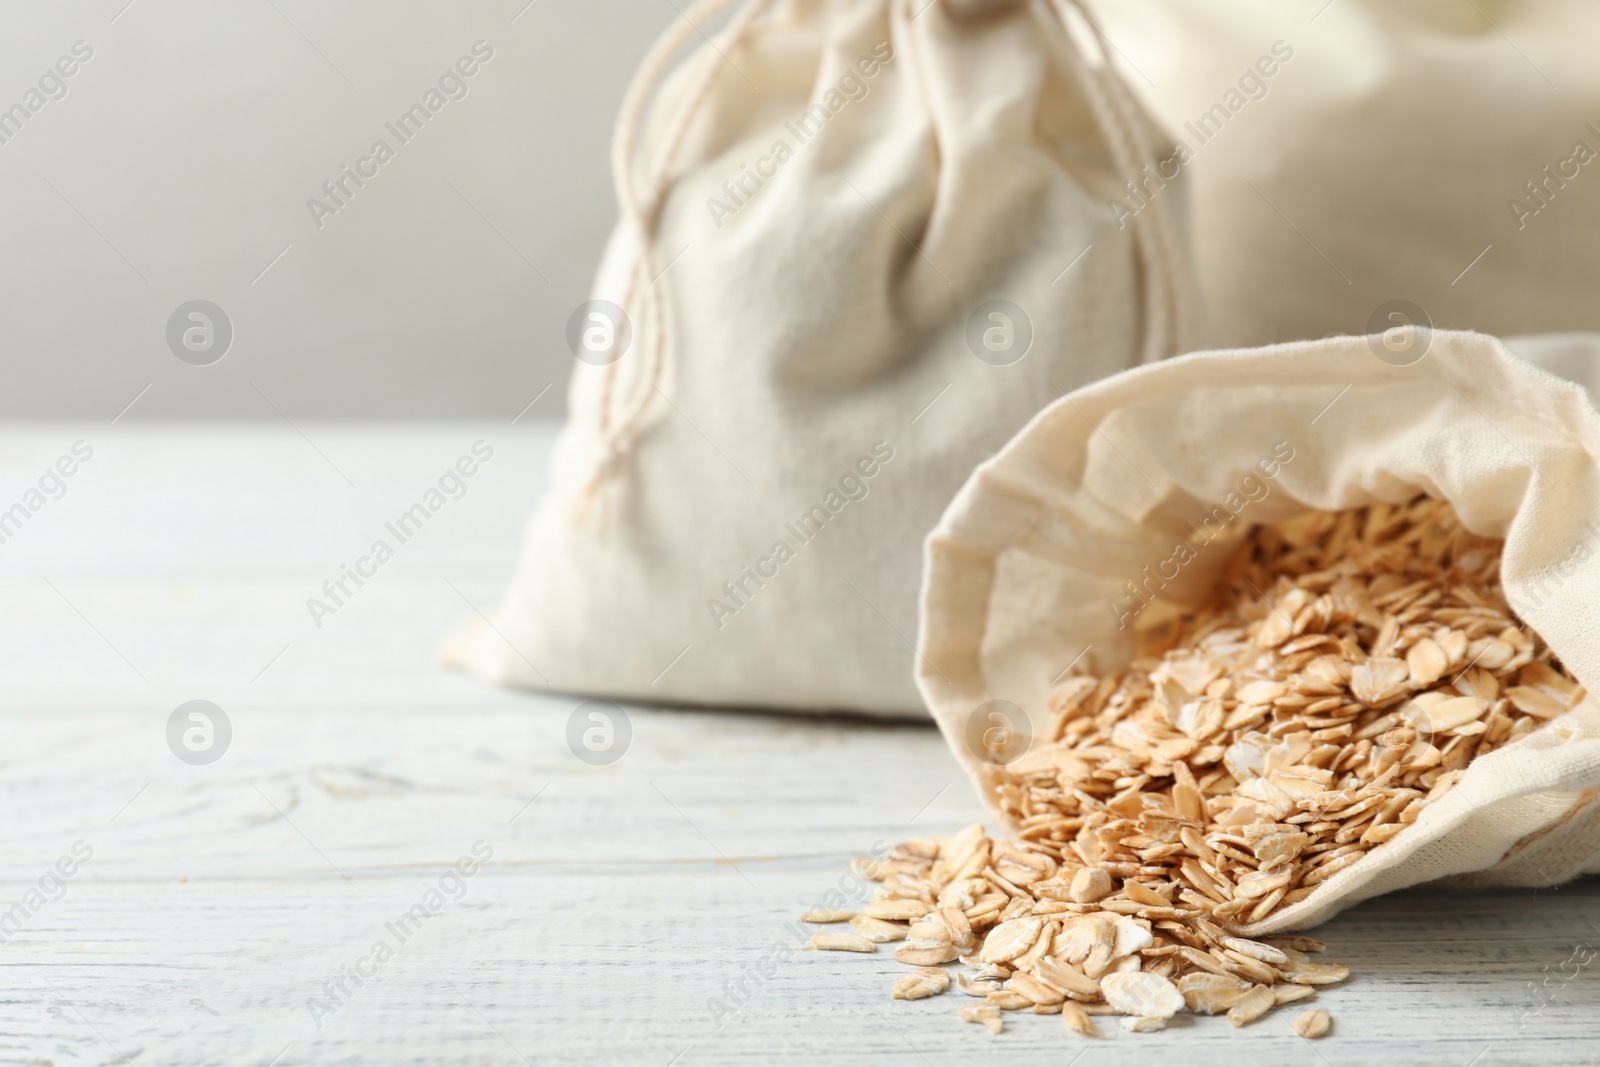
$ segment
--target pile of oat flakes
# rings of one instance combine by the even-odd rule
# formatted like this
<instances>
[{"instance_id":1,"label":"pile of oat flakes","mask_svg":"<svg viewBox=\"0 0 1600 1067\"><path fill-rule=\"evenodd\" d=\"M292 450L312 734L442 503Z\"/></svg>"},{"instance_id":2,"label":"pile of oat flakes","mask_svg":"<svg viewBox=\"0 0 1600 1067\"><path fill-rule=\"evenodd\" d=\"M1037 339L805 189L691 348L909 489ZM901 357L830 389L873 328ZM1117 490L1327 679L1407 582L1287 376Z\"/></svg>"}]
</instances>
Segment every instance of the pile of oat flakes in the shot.
<instances>
[{"instance_id":1,"label":"pile of oat flakes","mask_svg":"<svg viewBox=\"0 0 1600 1067\"><path fill-rule=\"evenodd\" d=\"M1157 650L1104 679L1079 674L1057 684L1047 698L1055 723L1045 742L993 775L993 798L1013 836L992 841L977 824L953 836L905 842L880 861L860 861L865 874L883 885L864 912L811 912L809 923L850 923L853 933L817 933L813 948L865 952L892 942L896 959L915 968L893 985L895 999L916 999L946 992L955 960L974 969L955 978L961 991L977 999L959 1013L999 1034L1004 1011L1058 1014L1080 1035L1096 1034L1092 1015L1117 1014L1131 1031L1159 1030L1176 1012L1225 1013L1236 1027L1348 976L1348 968L1311 961L1323 944L1305 936L1243 938L1237 931L1311 895L1319 885L1401 833L1457 782L1472 759L1515 741L1579 702L1584 692L1510 611L1498 586L1501 543L1468 533L1446 503L1422 497L1407 504L1311 514L1253 531L1222 574L1214 604L1171 625ZM1330 1029L1328 1013L1311 1009L1292 1023L1302 1037L1319 1037Z\"/></svg>"}]
</instances>

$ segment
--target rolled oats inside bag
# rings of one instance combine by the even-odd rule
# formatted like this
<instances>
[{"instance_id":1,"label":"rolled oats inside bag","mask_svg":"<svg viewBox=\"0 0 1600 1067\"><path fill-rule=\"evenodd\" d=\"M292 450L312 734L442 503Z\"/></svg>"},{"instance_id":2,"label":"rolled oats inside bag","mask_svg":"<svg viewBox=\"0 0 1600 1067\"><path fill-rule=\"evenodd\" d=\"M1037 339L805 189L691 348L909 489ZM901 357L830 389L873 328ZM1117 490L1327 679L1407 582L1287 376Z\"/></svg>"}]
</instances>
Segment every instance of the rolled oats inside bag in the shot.
<instances>
[{"instance_id":1,"label":"rolled oats inside bag","mask_svg":"<svg viewBox=\"0 0 1600 1067\"><path fill-rule=\"evenodd\" d=\"M1450 876L1487 884L1549 885L1600 866L1600 707L1585 691L1600 675L1600 634L1592 624L1600 593L1600 419L1581 390L1530 367L1489 336L1433 331L1388 346L1379 338L1341 338L1186 357L1089 385L1045 410L970 479L928 541L918 673L920 690L1008 841L984 846L987 884L1028 892L1031 910L1139 909L1196 953L1251 954L1218 939L1266 936L1314 924L1375 894ZM956 841L933 845L928 871L962 865Z\"/></svg>"}]
</instances>

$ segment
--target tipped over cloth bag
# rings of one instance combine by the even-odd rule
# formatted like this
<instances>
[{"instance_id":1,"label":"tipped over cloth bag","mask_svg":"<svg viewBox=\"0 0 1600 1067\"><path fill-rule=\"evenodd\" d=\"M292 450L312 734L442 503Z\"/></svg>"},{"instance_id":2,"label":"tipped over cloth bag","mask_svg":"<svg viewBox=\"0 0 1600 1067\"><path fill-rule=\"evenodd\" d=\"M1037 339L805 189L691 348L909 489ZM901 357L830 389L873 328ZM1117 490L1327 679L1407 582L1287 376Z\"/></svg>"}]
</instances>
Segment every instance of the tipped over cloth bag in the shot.
<instances>
[{"instance_id":1,"label":"tipped over cloth bag","mask_svg":"<svg viewBox=\"0 0 1600 1067\"><path fill-rule=\"evenodd\" d=\"M1099 50L1097 31L1068 1L814 0L747 4L664 81L670 59L725 2L698 5L647 57L621 111L613 158L623 217L571 336L578 361L547 495L529 526L519 567L491 624L476 623L446 646L446 660L501 682L649 701L924 715L911 675L921 541L966 475L1044 404L1088 381L1183 350L1191 340L1190 280L1170 200L1118 225L1105 211L1106 196L1164 149Z\"/></svg>"},{"instance_id":2,"label":"tipped over cloth bag","mask_svg":"<svg viewBox=\"0 0 1600 1067\"><path fill-rule=\"evenodd\" d=\"M1229 347L1371 332L1370 318L1381 304L1402 298L1422 307L1436 328L1471 329L1498 335L1600 329L1593 281L1600 272L1600 69L1592 50L1600 35L1600 4L1585 0L1093 0L1129 85L1176 140L1175 153L1123 203L1160 194L1161 173L1187 176L1197 264L1215 345Z\"/></svg>"},{"instance_id":3,"label":"tipped over cloth bag","mask_svg":"<svg viewBox=\"0 0 1600 1067\"><path fill-rule=\"evenodd\" d=\"M1038 737L1054 722L1043 703L1047 689L1077 658L1097 675L1126 665L1137 629L1204 602L1230 552L1207 545L1190 527L1225 505L1237 535L1315 509L1345 509L1427 495L1446 500L1475 534L1505 539L1500 574L1509 603L1591 693L1600 685L1600 418L1581 388L1535 369L1485 334L1435 331L1422 359L1402 367L1378 358L1381 339L1344 337L1255 349L1199 353L1126 373L1079 390L1047 408L967 482L928 540L917 682L941 728L995 817L1004 819L992 801L996 770L968 748L969 719L987 700L1009 700L1027 713ZM1311 925L1362 899L1426 881L1459 875L1486 884L1542 886L1600 869L1600 704L1593 695L1528 736L1469 763L1463 779L1404 832L1251 929L1258 934ZM1172 554L1175 543L1195 546L1191 561L1124 630L1116 610L1129 577Z\"/></svg>"}]
</instances>

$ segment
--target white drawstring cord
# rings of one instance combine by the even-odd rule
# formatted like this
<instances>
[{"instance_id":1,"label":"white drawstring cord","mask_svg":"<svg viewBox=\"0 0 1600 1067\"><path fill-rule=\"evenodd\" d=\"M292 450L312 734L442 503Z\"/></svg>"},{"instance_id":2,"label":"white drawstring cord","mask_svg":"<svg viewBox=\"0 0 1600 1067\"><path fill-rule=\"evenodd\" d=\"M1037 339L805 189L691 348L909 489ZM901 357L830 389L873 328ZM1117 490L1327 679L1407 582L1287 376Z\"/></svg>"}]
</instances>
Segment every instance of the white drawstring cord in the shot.
<instances>
[{"instance_id":1,"label":"white drawstring cord","mask_svg":"<svg viewBox=\"0 0 1600 1067\"><path fill-rule=\"evenodd\" d=\"M654 237L664 199L671 183L671 167L692 119L706 96L726 51L731 50L764 5L765 0L750 0L725 30L722 48L703 52L691 88L673 116L654 159L646 161L643 192L635 188L641 126L675 55L703 23L713 19L737 0L701 0L653 44L625 96L612 146L612 167L622 218L635 252L618 305L628 310L637 296L638 316L634 331L642 360L640 384L621 400L621 411L616 413L620 360L607 364L602 371L597 416L599 456L576 500L579 515L589 514L602 487L620 473L633 448L644 415L659 387L673 332L671 305L657 287L659 279L651 276Z\"/></svg>"},{"instance_id":2,"label":"white drawstring cord","mask_svg":"<svg viewBox=\"0 0 1600 1067\"><path fill-rule=\"evenodd\" d=\"M1107 139L1115 168L1137 184L1147 167L1159 174L1159 159L1145 132L1141 107L1111 65L1111 45L1095 18L1079 0L1050 0L1077 63L1070 64ZM1131 222L1143 266L1144 316L1141 363L1154 362L1177 354L1186 340L1195 305L1190 275L1184 263L1176 228L1165 198L1153 197ZM1102 58L1098 66L1092 64L1072 38L1068 12L1076 12L1092 32Z\"/></svg>"}]
</instances>

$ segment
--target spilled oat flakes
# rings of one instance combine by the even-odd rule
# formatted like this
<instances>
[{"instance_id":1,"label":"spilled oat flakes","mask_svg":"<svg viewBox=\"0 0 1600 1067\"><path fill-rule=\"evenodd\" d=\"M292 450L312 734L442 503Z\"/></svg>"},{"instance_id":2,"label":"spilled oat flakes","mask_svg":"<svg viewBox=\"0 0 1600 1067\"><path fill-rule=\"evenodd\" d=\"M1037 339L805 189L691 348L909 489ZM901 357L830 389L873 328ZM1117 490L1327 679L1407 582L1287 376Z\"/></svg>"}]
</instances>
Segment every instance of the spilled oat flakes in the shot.
<instances>
[{"instance_id":1,"label":"spilled oat flakes","mask_svg":"<svg viewBox=\"0 0 1600 1067\"><path fill-rule=\"evenodd\" d=\"M919 969L896 981L893 996L906 1000L938 995L952 984L943 966L959 961L972 970L956 975L957 988L974 998L959 1014L998 1033L1007 1010L1061 1015L1070 1031L1093 1036L1095 1015L1118 1014L1129 1031L1160 1030L1176 1012L1223 1013L1238 1027L1347 977L1346 967L1312 962L1322 943L1303 935L1245 939L1239 931L1295 903L1402 832L1458 782L1471 760L1516 741L1578 703L1584 693L1508 608L1499 586L1500 542L1472 535L1446 503L1420 497L1407 505L1314 513L1253 531L1223 572L1213 604L1169 626L1160 648L1108 677L1069 676L1047 695L1054 724L1044 743L993 775L994 801L1009 822L1010 839L992 841L977 824L949 837L905 842L882 861L860 861L882 888L865 912L807 916L852 924L854 935L817 934L813 947L875 951L877 944L896 943L895 959ZM1328 1013L1310 1009L1293 1026L1307 1039L1328 1032Z\"/></svg>"}]
</instances>

